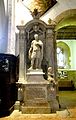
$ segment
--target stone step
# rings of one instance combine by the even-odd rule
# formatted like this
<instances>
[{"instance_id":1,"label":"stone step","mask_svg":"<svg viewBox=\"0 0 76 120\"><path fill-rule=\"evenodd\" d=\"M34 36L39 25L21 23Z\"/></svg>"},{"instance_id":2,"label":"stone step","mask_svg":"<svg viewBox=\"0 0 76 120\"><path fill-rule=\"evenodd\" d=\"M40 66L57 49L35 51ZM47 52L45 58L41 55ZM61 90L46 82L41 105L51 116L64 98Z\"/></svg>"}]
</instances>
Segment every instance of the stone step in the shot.
<instances>
[{"instance_id":1,"label":"stone step","mask_svg":"<svg viewBox=\"0 0 76 120\"><path fill-rule=\"evenodd\" d=\"M23 114L50 114L51 113L51 109L52 108L48 107L43 106L45 107L42 106L37 107L39 106L34 107L32 106L33 107L29 106L21 106L21 110Z\"/></svg>"},{"instance_id":2,"label":"stone step","mask_svg":"<svg viewBox=\"0 0 76 120\"><path fill-rule=\"evenodd\" d=\"M27 102L26 101L25 106L47 106L48 108L48 103L46 101L45 103L43 102L44 103L40 102L42 103L38 102Z\"/></svg>"}]
</instances>

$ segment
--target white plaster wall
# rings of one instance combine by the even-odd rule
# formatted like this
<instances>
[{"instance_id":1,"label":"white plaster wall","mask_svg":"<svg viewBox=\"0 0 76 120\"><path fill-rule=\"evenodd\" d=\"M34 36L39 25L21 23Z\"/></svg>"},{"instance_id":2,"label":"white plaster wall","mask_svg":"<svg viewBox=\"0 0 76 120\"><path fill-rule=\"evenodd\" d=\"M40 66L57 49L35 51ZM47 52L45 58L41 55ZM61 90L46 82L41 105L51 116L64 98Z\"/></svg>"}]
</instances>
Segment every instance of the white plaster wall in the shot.
<instances>
[{"instance_id":1,"label":"white plaster wall","mask_svg":"<svg viewBox=\"0 0 76 120\"><path fill-rule=\"evenodd\" d=\"M67 10L74 9L76 9L76 0L57 0L57 3L49 10L42 16L41 17L40 19L44 21L44 22L48 24L48 19L51 18L53 20L59 15L63 12ZM30 11L25 7L27 6L25 6L20 2L17 3L16 1L16 5L15 14L16 12L15 21L16 25L20 25L21 24L21 20L24 20L24 24L25 24L29 21L33 19L32 18Z\"/></svg>"},{"instance_id":2,"label":"white plaster wall","mask_svg":"<svg viewBox=\"0 0 76 120\"><path fill-rule=\"evenodd\" d=\"M48 19L51 18L53 20L59 15L63 12L67 10L74 9L76 9L76 0L57 0L57 2L50 10L45 13L47 14L44 14L41 18L41 20L45 21L48 25Z\"/></svg>"},{"instance_id":3,"label":"white plaster wall","mask_svg":"<svg viewBox=\"0 0 76 120\"><path fill-rule=\"evenodd\" d=\"M15 23L17 27L17 25L21 25L22 20L24 25L25 24L34 18L32 18L31 12L27 8L24 4L22 4L22 2L17 2L17 1L15 2ZM16 32L17 30L15 30ZM27 1L26 2L27 2ZM17 28L16 28L17 29Z\"/></svg>"}]
</instances>

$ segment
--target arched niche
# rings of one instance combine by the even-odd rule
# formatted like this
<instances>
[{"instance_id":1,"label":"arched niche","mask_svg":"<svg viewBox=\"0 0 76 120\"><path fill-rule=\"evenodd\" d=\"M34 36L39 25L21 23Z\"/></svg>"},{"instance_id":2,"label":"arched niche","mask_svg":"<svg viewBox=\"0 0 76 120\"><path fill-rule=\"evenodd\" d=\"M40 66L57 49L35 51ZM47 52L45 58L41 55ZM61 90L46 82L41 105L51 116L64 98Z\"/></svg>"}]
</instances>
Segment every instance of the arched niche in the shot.
<instances>
[{"instance_id":1,"label":"arched niche","mask_svg":"<svg viewBox=\"0 0 76 120\"><path fill-rule=\"evenodd\" d=\"M27 70L30 66L30 61L28 57L28 52L30 48L32 40L34 40L34 35L37 34L38 34L39 38L43 43L43 49L44 47L43 53L44 55L43 56L44 62L47 62L45 55L46 57L46 48L45 50L46 46L46 24L43 22L39 20L34 20L33 22L33 20L29 22L25 25L25 40L27 45L26 48L26 55L27 61L26 59L27 66Z\"/></svg>"},{"instance_id":2,"label":"arched niche","mask_svg":"<svg viewBox=\"0 0 76 120\"><path fill-rule=\"evenodd\" d=\"M58 41L57 44L57 48L60 48L62 50L64 58L64 64L63 62L64 66L63 68L66 69L64 68L68 69L72 66L70 66L70 61L71 53L70 48L66 43L62 41ZM58 66L58 68L59 68L59 67Z\"/></svg>"}]
</instances>

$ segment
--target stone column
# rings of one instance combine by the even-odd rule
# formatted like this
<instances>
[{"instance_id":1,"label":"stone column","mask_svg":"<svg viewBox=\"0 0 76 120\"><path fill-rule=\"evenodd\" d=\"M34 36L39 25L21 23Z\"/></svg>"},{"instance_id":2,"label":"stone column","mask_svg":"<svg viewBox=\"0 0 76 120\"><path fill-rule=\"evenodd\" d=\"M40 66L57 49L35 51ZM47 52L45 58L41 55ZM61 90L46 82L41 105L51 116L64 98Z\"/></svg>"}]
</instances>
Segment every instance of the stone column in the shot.
<instances>
[{"instance_id":1,"label":"stone column","mask_svg":"<svg viewBox=\"0 0 76 120\"><path fill-rule=\"evenodd\" d=\"M25 39L25 31L24 27L20 26L20 28L18 25L19 33L19 81L17 82L21 82L21 83L26 81L26 61L25 58L26 60L25 54L26 56L26 48L25 44L26 46Z\"/></svg>"},{"instance_id":2,"label":"stone column","mask_svg":"<svg viewBox=\"0 0 76 120\"><path fill-rule=\"evenodd\" d=\"M52 36L53 32L52 29L48 28L50 29L47 29L46 35L47 33L46 44L46 53L48 53L46 58L48 59L48 65L53 67L54 60L53 53L54 53L53 46L53 34Z\"/></svg>"},{"instance_id":3,"label":"stone column","mask_svg":"<svg viewBox=\"0 0 76 120\"><path fill-rule=\"evenodd\" d=\"M48 66L52 66L52 67L54 71L54 73L55 73L57 65L56 64L56 43L54 29L54 25L53 27L51 26L47 29L46 33L46 37L47 35L46 40L46 53L49 53L47 54L46 54L46 58L48 62Z\"/></svg>"},{"instance_id":4,"label":"stone column","mask_svg":"<svg viewBox=\"0 0 76 120\"><path fill-rule=\"evenodd\" d=\"M7 49L7 53L14 54L15 56L15 0L8 0L8 43L7 47L8 45Z\"/></svg>"},{"instance_id":5,"label":"stone column","mask_svg":"<svg viewBox=\"0 0 76 120\"><path fill-rule=\"evenodd\" d=\"M7 44L6 46L7 42L6 33L5 29L6 23L5 25L6 21L5 11L4 2L3 0L2 0L0 0L0 53L5 53L6 52L6 48Z\"/></svg>"}]
</instances>

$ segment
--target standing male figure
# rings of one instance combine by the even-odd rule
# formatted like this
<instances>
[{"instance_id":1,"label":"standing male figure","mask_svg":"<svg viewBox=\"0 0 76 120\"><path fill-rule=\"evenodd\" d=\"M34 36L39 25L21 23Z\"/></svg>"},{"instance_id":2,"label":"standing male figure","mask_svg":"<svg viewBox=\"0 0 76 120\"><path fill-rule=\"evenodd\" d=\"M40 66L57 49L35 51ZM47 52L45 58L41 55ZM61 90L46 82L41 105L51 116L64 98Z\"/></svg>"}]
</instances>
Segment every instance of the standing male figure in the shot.
<instances>
[{"instance_id":1,"label":"standing male figure","mask_svg":"<svg viewBox=\"0 0 76 120\"><path fill-rule=\"evenodd\" d=\"M40 69L41 68L41 64L43 57L43 44L41 40L39 40L38 35L39 34L35 34L34 37L36 39L31 42L31 46L29 50L29 57L31 60L31 67L28 69Z\"/></svg>"}]
</instances>

